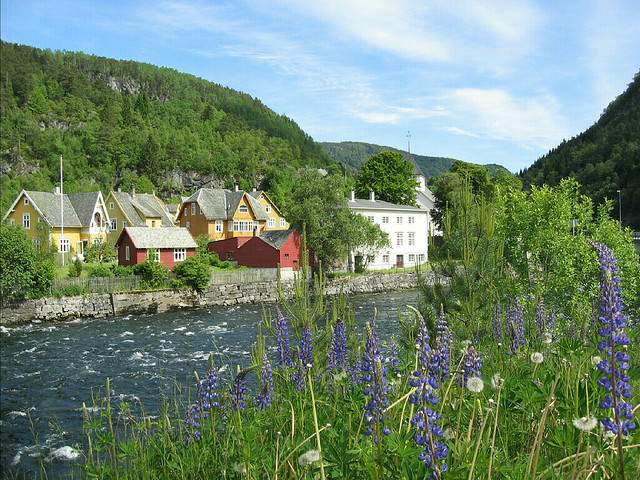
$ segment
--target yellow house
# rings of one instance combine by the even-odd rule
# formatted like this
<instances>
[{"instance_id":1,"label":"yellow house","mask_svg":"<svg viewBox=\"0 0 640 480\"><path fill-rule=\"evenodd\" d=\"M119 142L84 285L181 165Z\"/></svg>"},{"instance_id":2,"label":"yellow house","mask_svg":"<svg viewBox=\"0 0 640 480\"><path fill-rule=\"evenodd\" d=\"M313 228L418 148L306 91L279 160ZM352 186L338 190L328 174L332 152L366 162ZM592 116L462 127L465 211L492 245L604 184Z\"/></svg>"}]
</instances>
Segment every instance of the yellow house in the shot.
<instances>
[{"instance_id":1,"label":"yellow house","mask_svg":"<svg viewBox=\"0 0 640 480\"><path fill-rule=\"evenodd\" d=\"M259 235L262 231L279 229L286 230L289 225L285 222L284 227L280 227L279 218L276 227L268 227L269 221L275 213L271 201L267 199L265 204L254 196L247 192L238 190L202 188L183 201L178 214L179 225L188 229L195 238L201 235L206 235L212 240L219 240L233 237ZM266 204L270 205L270 213L264 208Z\"/></svg>"},{"instance_id":2,"label":"yellow house","mask_svg":"<svg viewBox=\"0 0 640 480\"><path fill-rule=\"evenodd\" d=\"M146 226L151 228L162 227L171 227L175 226L174 219L167 209L165 204L154 194L141 194L131 190L133 192L111 191L107 197L106 204L110 219L109 232L107 238L110 244L115 244L123 229L128 226L137 227L142 227Z\"/></svg>"},{"instance_id":3,"label":"yellow house","mask_svg":"<svg viewBox=\"0 0 640 480\"><path fill-rule=\"evenodd\" d=\"M278 230L287 230L290 226L281 212L265 191L254 190L248 194L258 200L264 209L268 216L264 229L265 231Z\"/></svg>"},{"instance_id":4,"label":"yellow house","mask_svg":"<svg viewBox=\"0 0 640 480\"><path fill-rule=\"evenodd\" d=\"M82 257L90 244L106 240L109 218L103 197L101 192L93 192L66 194L61 195L58 189L54 192L22 191L18 196L9 210L4 216L3 221L22 226L37 248L47 245L53 245L60 252L68 253Z\"/></svg>"}]
</instances>

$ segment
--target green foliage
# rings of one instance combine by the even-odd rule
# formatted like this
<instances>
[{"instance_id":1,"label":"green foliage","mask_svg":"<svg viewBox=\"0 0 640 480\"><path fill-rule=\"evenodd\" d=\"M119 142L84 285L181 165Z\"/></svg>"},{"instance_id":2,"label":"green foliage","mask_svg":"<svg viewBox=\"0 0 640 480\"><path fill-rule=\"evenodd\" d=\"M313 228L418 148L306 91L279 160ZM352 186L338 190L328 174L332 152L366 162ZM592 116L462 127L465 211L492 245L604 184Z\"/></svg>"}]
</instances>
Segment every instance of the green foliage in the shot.
<instances>
[{"instance_id":1,"label":"green foliage","mask_svg":"<svg viewBox=\"0 0 640 480\"><path fill-rule=\"evenodd\" d=\"M210 278L210 265L207 258L196 255L195 256L189 257L175 266L173 271L177 278L196 291L201 292L205 290L208 285Z\"/></svg>"},{"instance_id":2,"label":"green foliage","mask_svg":"<svg viewBox=\"0 0 640 480\"><path fill-rule=\"evenodd\" d=\"M112 272L114 277L122 277L133 276L133 271L132 267L128 266L120 265L116 263L114 263L111 267Z\"/></svg>"},{"instance_id":3,"label":"green foliage","mask_svg":"<svg viewBox=\"0 0 640 480\"><path fill-rule=\"evenodd\" d=\"M59 155L63 153L65 161L65 191L72 192L136 187L139 192L160 191L165 197L192 191L192 184L183 184L182 177L204 182L216 179L229 186L238 179L245 188L256 186L264 179L269 179L269 189L277 193L276 200L285 188L294 170L302 166L331 167L331 161L318 145L289 118L275 113L258 100L246 94L173 70L130 61L121 61L79 53L44 50L2 42L2 81L0 85L0 147L2 168L0 196L0 208L5 211L22 188L50 191L57 180Z\"/></svg>"},{"instance_id":4,"label":"green foliage","mask_svg":"<svg viewBox=\"0 0 640 480\"><path fill-rule=\"evenodd\" d=\"M70 285L65 287L64 287L53 290L51 293L52 296L58 298L65 297L80 296L88 292L82 287L78 285Z\"/></svg>"},{"instance_id":5,"label":"green foliage","mask_svg":"<svg viewBox=\"0 0 640 480\"><path fill-rule=\"evenodd\" d=\"M356 184L356 193L362 198L368 198L369 192L374 191L377 198L394 204L409 205L415 205L417 184L414 174L414 165L400 153L386 150L371 157L363 164L358 174Z\"/></svg>"},{"instance_id":6,"label":"green foliage","mask_svg":"<svg viewBox=\"0 0 640 480\"><path fill-rule=\"evenodd\" d=\"M88 270L88 275L91 277L114 277L114 270L110 264L100 263L96 263L98 264L93 264L89 265Z\"/></svg>"},{"instance_id":7,"label":"green foliage","mask_svg":"<svg viewBox=\"0 0 640 480\"><path fill-rule=\"evenodd\" d=\"M523 180L529 184L540 185L558 185L561 179L570 176L575 177L582 186L582 192L592 198L595 203L602 203L605 198L614 199L616 207L614 218L618 217L618 194L616 190L621 189L623 223L640 231L640 150L640 71L625 91L609 104L595 124L579 135L562 143L521 173Z\"/></svg>"},{"instance_id":8,"label":"green foliage","mask_svg":"<svg viewBox=\"0 0 640 480\"><path fill-rule=\"evenodd\" d=\"M354 218L354 214L347 207L345 181L341 175L322 175L316 170L307 169L296 172L292 191L284 213L291 224L300 230L306 229L306 243L325 268L337 261L345 259L350 249L355 250L361 247L370 250L383 243L384 235L377 226Z\"/></svg>"},{"instance_id":9,"label":"green foliage","mask_svg":"<svg viewBox=\"0 0 640 480\"><path fill-rule=\"evenodd\" d=\"M169 278L169 269L160 263L152 260L150 255L145 261L134 266L133 270L134 274L142 276L142 283L144 288L159 288L165 286Z\"/></svg>"},{"instance_id":10,"label":"green foliage","mask_svg":"<svg viewBox=\"0 0 640 480\"><path fill-rule=\"evenodd\" d=\"M115 246L107 242L99 241L98 242L94 242L89 245L85 253L86 261L90 263L94 263L98 262L102 263L115 261L117 256Z\"/></svg>"},{"instance_id":11,"label":"green foliage","mask_svg":"<svg viewBox=\"0 0 640 480\"><path fill-rule=\"evenodd\" d=\"M69 265L68 272L68 276L70 277L74 277L76 278L81 276L83 267L83 262L78 258L77 258Z\"/></svg>"},{"instance_id":12,"label":"green foliage","mask_svg":"<svg viewBox=\"0 0 640 480\"><path fill-rule=\"evenodd\" d=\"M0 301L42 296L48 292L55 274L55 265L51 258L42 254L35 249L31 240L21 227L8 225L3 223L0 228Z\"/></svg>"}]
</instances>

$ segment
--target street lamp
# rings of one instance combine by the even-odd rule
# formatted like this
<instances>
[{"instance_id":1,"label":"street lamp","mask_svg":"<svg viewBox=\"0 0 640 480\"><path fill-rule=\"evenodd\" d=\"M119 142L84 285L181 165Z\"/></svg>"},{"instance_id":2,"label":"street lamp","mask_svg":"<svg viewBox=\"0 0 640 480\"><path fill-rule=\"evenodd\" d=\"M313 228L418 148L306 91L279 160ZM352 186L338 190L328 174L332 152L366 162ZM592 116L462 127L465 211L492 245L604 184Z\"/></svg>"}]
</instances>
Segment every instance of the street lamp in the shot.
<instances>
[{"instance_id":1,"label":"street lamp","mask_svg":"<svg viewBox=\"0 0 640 480\"><path fill-rule=\"evenodd\" d=\"M621 227L622 225L622 214L621 195L621 191L619 188L617 191L618 195L619 211L619 220Z\"/></svg>"}]
</instances>

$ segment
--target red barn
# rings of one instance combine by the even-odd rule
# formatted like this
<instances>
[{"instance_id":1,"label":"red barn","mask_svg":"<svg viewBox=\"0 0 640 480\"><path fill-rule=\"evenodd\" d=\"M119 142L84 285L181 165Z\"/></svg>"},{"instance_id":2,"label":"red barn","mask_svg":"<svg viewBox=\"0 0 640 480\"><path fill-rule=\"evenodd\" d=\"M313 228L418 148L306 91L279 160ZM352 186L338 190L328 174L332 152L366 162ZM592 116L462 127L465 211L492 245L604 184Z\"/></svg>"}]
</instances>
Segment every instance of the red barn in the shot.
<instances>
[{"instance_id":1,"label":"red barn","mask_svg":"<svg viewBox=\"0 0 640 480\"><path fill-rule=\"evenodd\" d=\"M144 262L151 251L155 251L155 260L172 269L175 264L195 254L197 245L187 228L177 227L125 227L116 242L116 247L118 251L118 264L123 265L133 265Z\"/></svg>"},{"instance_id":2,"label":"red barn","mask_svg":"<svg viewBox=\"0 0 640 480\"><path fill-rule=\"evenodd\" d=\"M240 265L257 268L290 268L296 271L300 265L302 254L302 240L300 232L293 229L262 232L260 236L248 237L238 237L209 243L208 250L217 254L223 260L234 260Z\"/></svg>"}]
</instances>

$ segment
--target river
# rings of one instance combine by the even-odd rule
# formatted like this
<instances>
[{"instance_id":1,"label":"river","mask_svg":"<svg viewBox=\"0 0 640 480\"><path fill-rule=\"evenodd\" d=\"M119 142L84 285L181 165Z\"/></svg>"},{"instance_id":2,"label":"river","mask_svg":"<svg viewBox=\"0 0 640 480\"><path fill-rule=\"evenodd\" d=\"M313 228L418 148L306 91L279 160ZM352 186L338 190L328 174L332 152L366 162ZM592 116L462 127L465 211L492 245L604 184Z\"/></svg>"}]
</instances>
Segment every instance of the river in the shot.
<instances>
[{"instance_id":1,"label":"river","mask_svg":"<svg viewBox=\"0 0 640 480\"><path fill-rule=\"evenodd\" d=\"M38 459L43 460L49 479L67 477L83 459L69 460L69 446L82 449L83 443L81 403L92 404L92 392L104 387L107 378L112 378L115 399L143 405L146 415L152 415L158 411L164 397L172 395L176 385L185 386L193 383L193 371L204 372L209 352L215 353L217 365L246 365L250 362L249 354L256 335L255 325L261 320L263 306L257 305L217 307L198 310L186 310L161 314L78 320L55 323L31 324L14 328L2 328L0 335L0 464L4 476L31 478L38 470ZM360 324L371 318L376 306L381 339L398 332L398 312L418 301L418 291L397 292L355 296L350 299Z\"/></svg>"}]
</instances>

